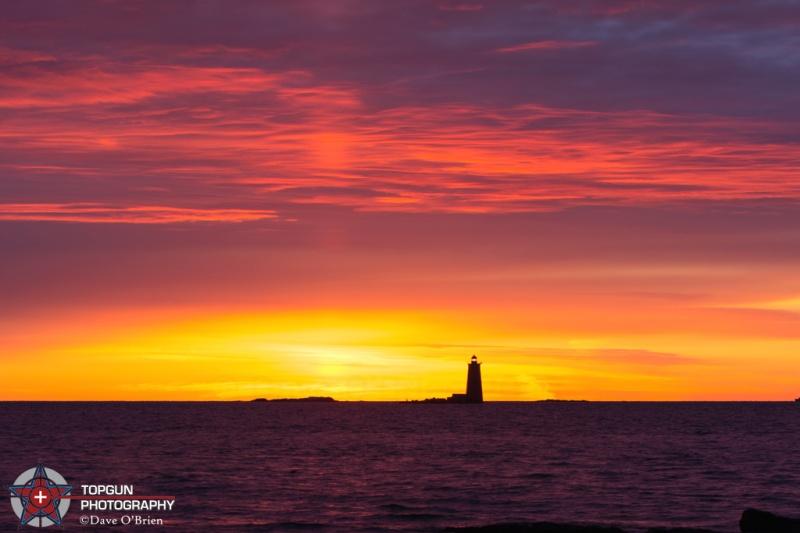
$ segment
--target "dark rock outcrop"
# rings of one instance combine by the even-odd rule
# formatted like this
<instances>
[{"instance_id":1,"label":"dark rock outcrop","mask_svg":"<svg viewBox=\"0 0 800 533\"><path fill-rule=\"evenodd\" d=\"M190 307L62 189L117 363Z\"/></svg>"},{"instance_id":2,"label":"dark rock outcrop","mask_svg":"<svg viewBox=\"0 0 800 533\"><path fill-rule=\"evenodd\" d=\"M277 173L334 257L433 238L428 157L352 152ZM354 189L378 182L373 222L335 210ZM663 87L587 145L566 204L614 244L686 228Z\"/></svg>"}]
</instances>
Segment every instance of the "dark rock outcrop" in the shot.
<instances>
[{"instance_id":1,"label":"dark rock outcrop","mask_svg":"<svg viewBox=\"0 0 800 533\"><path fill-rule=\"evenodd\" d=\"M746 509L743 513L739 523L741 533L800 533L800 520L796 519L779 516L768 512L755 509Z\"/></svg>"},{"instance_id":2,"label":"dark rock outcrop","mask_svg":"<svg viewBox=\"0 0 800 533\"><path fill-rule=\"evenodd\" d=\"M441 530L445 533L530 533L530 524L506 523L508 524L500 523L502 524L497 524L482 526L450 527Z\"/></svg>"},{"instance_id":3,"label":"dark rock outcrop","mask_svg":"<svg viewBox=\"0 0 800 533\"><path fill-rule=\"evenodd\" d=\"M621 528L593 525L566 524L547 522L535 522L533 523L503 523L480 526L450 527L443 529L442 533L626 533ZM748 509L743 512L739 525L741 533L800 533L800 519L790 518L755 509ZM647 530L647 533L717 533L711 530L685 527L655 527Z\"/></svg>"},{"instance_id":4,"label":"dark rock outcrop","mask_svg":"<svg viewBox=\"0 0 800 533\"><path fill-rule=\"evenodd\" d=\"M626 533L617 527L591 526L545 522L536 522L534 523L505 523L482 526L471 527L450 527L443 530L443 532L450 533Z\"/></svg>"},{"instance_id":5,"label":"dark rock outcrop","mask_svg":"<svg viewBox=\"0 0 800 533\"><path fill-rule=\"evenodd\" d=\"M681 527L655 527L647 530L647 533L718 533L716 531L701 528Z\"/></svg>"}]
</instances>

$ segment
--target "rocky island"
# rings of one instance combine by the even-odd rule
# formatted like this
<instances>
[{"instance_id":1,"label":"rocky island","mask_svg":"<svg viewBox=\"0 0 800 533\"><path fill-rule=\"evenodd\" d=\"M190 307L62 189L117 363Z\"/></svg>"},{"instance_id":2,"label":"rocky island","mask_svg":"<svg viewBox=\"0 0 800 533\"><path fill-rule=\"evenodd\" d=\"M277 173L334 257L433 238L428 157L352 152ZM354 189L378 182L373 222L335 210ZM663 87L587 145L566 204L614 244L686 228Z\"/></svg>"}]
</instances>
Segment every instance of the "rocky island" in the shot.
<instances>
[{"instance_id":1,"label":"rocky island","mask_svg":"<svg viewBox=\"0 0 800 533\"><path fill-rule=\"evenodd\" d=\"M254 402L319 402L323 403L336 402L334 398L330 397L312 396L311 397L299 398L285 398L275 399L257 398L250 401Z\"/></svg>"}]
</instances>

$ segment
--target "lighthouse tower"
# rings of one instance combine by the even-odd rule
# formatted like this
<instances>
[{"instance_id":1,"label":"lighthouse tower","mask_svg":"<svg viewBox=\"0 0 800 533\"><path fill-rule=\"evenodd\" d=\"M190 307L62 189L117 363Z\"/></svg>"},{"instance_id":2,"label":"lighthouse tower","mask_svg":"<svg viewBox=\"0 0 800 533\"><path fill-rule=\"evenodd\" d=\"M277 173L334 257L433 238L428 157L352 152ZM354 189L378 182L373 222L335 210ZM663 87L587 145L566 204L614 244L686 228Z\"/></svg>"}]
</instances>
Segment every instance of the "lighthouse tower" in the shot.
<instances>
[{"instance_id":1,"label":"lighthouse tower","mask_svg":"<svg viewBox=\"0 0 800 533\"><path fill-rule=\"evenodd\" d=\"M482 385L480 367L481 363L477 362L477 358L474 354L468 367L468 375L466 393L466 403L483 403Z\"/></svg>"}]
</instances>

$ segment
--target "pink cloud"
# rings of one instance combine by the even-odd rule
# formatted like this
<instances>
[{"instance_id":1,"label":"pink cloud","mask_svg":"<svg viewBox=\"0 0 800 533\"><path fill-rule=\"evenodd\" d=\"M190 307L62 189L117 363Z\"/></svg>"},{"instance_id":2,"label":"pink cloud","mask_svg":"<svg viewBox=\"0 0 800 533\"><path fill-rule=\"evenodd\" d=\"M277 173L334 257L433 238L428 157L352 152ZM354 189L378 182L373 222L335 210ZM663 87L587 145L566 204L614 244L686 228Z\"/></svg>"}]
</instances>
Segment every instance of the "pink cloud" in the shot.
<instances>
[{"instance_id":1,"label":"pink cloud","mask_svg":"<svg viewBox=\"0 0 800 533\"><path fill-rule=\"evenodd\" d=\"M478 4L457 4L449 3L447 4L440 5L439 9L446 11L478 11L482 10L485 6Z\"/></svg>"},{"instance_id":2,"label":"pink cloud","mask_svg":"<svg viewBox=\"0 0 800 533\"><path fill-rule=\"evenodd\" d=\"M494 52L501 53L505 53L525 51L536 50L550 50L559 49L578 48L597 45L597 41L583 41L579 42L569 41L546 40L542 41L531 42L513 46L495 49Z\"/></svg>"},{"instance_id":3,"label":"pink cloud","mask_svg":"<svg viewBox=\"0 0 800 533\"><path fill-rule=\"evenodd\" d=\"M174 94L189 95L199 93L222 93L234 95L274 90L288 83L296 83L309 76L301 72L283 72L279 74L271 74L258 69L236 68L214 68L154 65L119 68L112 65L89 64L58 70L48 70L19 66L5 73L0 83L0 108L60 107L78 105L135 103L153 97Z\"/></svg>"},{"instance_id":4,"label":"pink cloud","mask_svg":"<svg viewBox=\"0 0 800 533\"><path fill-rule=\"evenodd\" d=\"M49 54L33 51L19 50L7 48L0 48L0 65L7 66L25 63L48 61L54 61L55 57Z\"/></svg>"}]
</instances>

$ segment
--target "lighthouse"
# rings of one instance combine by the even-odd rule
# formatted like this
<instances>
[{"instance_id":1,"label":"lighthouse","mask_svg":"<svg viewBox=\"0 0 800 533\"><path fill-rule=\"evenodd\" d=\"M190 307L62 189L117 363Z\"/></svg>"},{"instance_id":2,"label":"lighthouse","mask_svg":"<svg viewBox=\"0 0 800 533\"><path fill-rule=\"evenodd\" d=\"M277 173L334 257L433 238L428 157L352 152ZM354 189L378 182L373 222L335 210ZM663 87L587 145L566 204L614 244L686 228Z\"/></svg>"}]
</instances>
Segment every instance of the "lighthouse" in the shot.
<instances>
[{"instance_id":1,"label":"lighthouse","mask_svg":"<svg viewBox=\"0 0 800 533\"><path fill-rule=\"evenodd\" d=\"M483 398L482 385L480 368L481 364L477 359L477 356L473 355L471 361L468 365L468 372L466 393L455 393L446 399L442 398L431 398L421 401L421 403L434 403L463 404L467 403L474 404L483 404Z\"/></svg>"},{"instance_id":2,"label":"lighthouse","mask_svg":"<svg viewBox=\"0 0 800 533\"><path fill-rule=\"evenodd\" d=\"M481 363L477 361L477 357L473 355L468 366L468 373L465 403L483 403L483 399L481 375L480 367Z\"/></svg>"}]
</instances>

